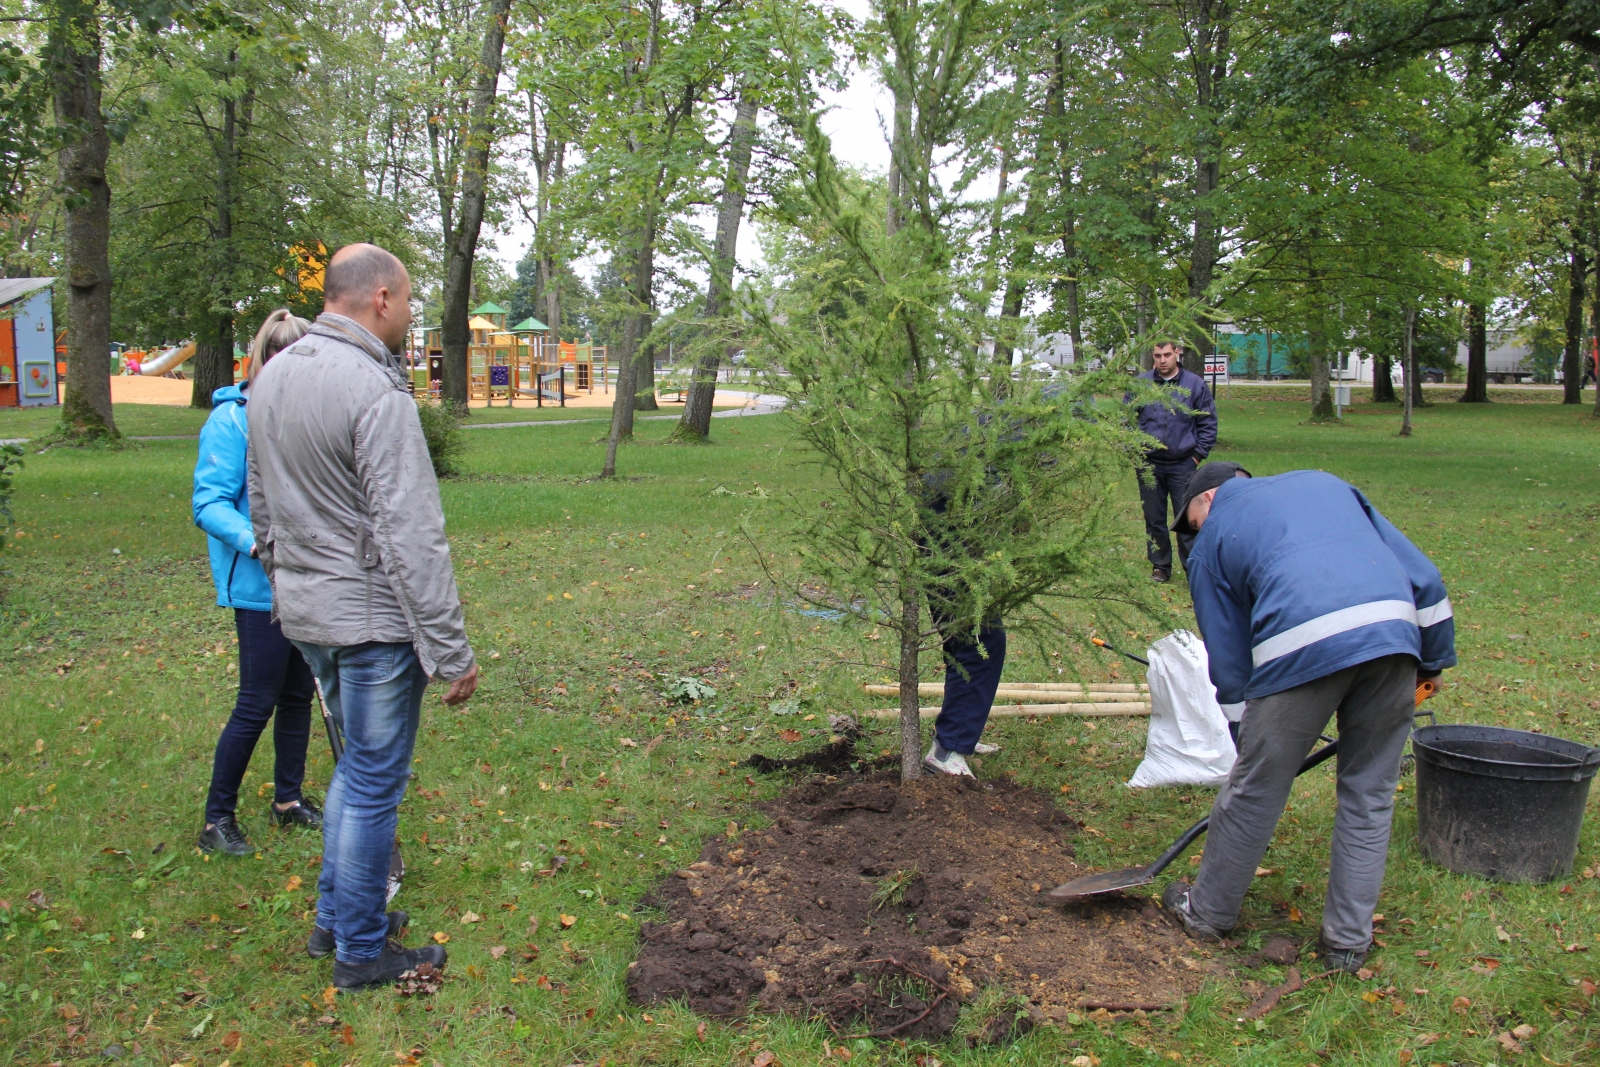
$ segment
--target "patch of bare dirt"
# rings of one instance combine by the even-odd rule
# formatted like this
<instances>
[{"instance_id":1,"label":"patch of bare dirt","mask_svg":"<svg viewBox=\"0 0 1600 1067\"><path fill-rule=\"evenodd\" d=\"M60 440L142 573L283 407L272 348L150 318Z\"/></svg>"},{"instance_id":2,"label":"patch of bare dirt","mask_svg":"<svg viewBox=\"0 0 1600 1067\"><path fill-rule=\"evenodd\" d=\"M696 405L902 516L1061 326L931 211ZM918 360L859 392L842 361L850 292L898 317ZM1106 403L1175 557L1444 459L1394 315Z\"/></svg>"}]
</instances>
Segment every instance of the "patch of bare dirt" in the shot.
<instances>
[{"instance_id":1,"label":"patch of bare dirt","mask_svg":"<svg viewBox=\"0 0 1600 1067\"><path fill-rule=\"evenodd\" d=\"M680 997L707 1015L732 1016L753 1010L822 1017L837 1033L906 1037L941 1037L955 1026L962 1004L997 986L1028 1004L1022 1022L1086 1011L1176 1006L1219 968L1147 898L1115 897L1065 908L1051 906L1041 892L1086 872L1074 863L1071 839L1078 825L1043 792L1008 782L930 775L903 786L893 771L864 777L812 778L767 806L771 827L708 842L699 861L669 877L645 902L668 912L666 922L645 924L638 960L629 968L628 991L641 1004Z\"/></svg>"}]
</instances>

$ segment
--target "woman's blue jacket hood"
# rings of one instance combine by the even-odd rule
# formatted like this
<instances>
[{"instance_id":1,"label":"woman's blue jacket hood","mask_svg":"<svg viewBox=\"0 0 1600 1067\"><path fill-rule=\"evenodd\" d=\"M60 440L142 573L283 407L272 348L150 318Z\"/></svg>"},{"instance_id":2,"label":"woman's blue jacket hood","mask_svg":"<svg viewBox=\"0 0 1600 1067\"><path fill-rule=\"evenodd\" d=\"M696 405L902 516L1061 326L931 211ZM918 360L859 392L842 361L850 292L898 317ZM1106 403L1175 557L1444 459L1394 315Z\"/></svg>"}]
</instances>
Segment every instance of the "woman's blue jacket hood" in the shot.
<instances>
[{"instance_id":1,"label":"woman's blue jacket hood","mask_svg":"<svg viewBox=\"0 0 1600 1067\"><path fill-rule=\"evenodd\" d=\"M245 389L239 386L227 386L213 391L213 411L201 431L198 459L194 475L192 506L195 524L207 533L211 570L220 606L262 611L272 610L272 590L259 561L249 556L255 540L250 520L247 487L247 429Z\"/></svg>"}]
</instances>

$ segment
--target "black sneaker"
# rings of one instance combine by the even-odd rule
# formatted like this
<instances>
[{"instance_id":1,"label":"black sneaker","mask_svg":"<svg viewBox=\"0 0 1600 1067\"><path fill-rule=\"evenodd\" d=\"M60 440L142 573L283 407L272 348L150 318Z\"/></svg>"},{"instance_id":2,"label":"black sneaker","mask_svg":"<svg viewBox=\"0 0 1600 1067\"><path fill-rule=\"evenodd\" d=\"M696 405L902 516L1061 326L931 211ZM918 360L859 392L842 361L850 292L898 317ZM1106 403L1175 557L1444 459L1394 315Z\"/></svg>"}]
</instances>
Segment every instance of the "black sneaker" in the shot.
<instances>
[{"instance_id":1,"label":"black sneaker","mask_svg":"<svg viewBox=\"0 0 1600 1067\"><path fill-rule=\"evenodd\" d=\"M447 954L443 946L432 944L415 949L406 949L395 941L387 940L381 957L367 963L353 964L335 960L333 967L333 985L344 991L394 983L403 975L426 964L434 971L440 971L446 966Z\"/></svg>"},{"instance_id":2,"label":"black sneaker","mask_svg":"<svg viewBox=\"0 0 1600 1067\"><path fill-rule=\"evenodd\" d=\"M1228 931L1219 930L1195 916L1190 906L1189 897L1191 885L1180 880L1175 880L1167 885L1162 895L1162 905L1179 920L1186 934L1198 940L1209 941L1221 941Z\"/></svg>"},{"instance_id":3,"label":"black sneaker","mask_svg":"<svg viewBox=\"0 0 1600 1067\"><path fill-rule=\"evenodd\" d=\"M332 932L315 925L306 945L306 954L312 958L322 958L335 952L335 938ZM409 917L406 911L394 910L387 913L388 924L387 937L397 939L408 924Z\"/></svg>"},{"instance_id":4,"label":"black sneaker","mask_svg":"<svg viewBox=\"0 0 1600 1067\"><path fill-rule=\"evenodd\" d=\"M237 825L234 815L220 817L214 825L203 830L196 844L203 852L208 853L219 850L229 855L236 856L250 855L255 851Z\"/></svg>"},{"instance_id":5,"label":"black sneaker","mask_svg":"<svg viewBox=\"0 0 1600 1067\"><path fill-rule=\"evenodd\" d=\"M1319 939L1318 952L1328 970L1356 975L1363 967L1370 949L1343 949L1330 946L1325 940Z\"/></svg>"},{"instance_id":6,"label":"black sneaker","mask_svg":"<svg viewBox=\"0 0 1600 1067\"><path fill-rule=\"evenodd\" d=\"M322 829L324 821L322 811L310 799L302 798L286 809L279 809L276 804L270 805L271 816L274 823L279 826L303 826L318 830Z\"/></svg>"},{"instance_id":7,"label":"black sneaker","mask_svg":"<svg viewBox=\"0 0 1600 1067\"><path fill-rule=\"evenodd\" d=\"M1151 574L1151 580L1157 583L1168 583L1171 579L1171 568L1153 567Z\"/></svg>"}]
</instances>

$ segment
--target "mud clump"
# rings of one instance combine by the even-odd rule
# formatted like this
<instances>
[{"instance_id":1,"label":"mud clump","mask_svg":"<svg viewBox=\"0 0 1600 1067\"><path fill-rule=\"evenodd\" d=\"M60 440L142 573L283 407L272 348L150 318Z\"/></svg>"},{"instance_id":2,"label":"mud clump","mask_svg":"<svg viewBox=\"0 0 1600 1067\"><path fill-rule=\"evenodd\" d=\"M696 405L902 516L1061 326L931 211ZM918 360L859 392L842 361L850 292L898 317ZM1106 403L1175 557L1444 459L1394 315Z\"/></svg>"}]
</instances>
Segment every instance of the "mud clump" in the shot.
<instances>
[{"instance_id":1,"label":"mud clump","mask_svg":"<svg viewBox=\"0 0 1600 1067\"><path fill-rule=\"evenodd\" d=\"M667 912L666 922L644 924L639 958L628 970L628 993L642 1005L680 997L698 1011L727 1018L752 1010L822 1018L837 1034L935 1038L950 1033L967 1003L979 1011L984 990L1004 990L1032 1024L1101 1005L1176 1005L1217 968L1147 898L1113 897L1062 908L1052 907L1041 892L1084 873L1073 861L1072 837L1078 826L1046 793L1012 783L931 775L902 786L894 771L864 777L812 778L764 807L773 823L766 829L709 841L697 862L667 878L644 902ZM965 1025L982 1031L986 1020L969 1018Z\"/></svg>"}]
</instances>

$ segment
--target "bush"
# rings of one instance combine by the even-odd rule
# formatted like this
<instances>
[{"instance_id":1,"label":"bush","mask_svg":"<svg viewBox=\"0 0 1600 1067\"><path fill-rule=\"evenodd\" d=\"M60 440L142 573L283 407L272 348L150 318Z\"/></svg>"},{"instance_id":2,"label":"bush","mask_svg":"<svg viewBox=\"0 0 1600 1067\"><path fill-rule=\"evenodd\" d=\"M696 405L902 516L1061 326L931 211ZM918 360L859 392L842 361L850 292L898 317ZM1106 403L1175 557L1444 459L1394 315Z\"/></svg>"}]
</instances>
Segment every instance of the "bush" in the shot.
<instances>
[{"instance_id":1,"label":"bush","mask_svg":"<svg viewBox=\"0 0 1600 1067\"><path fill-rule=\"evenodd\" d=\"M463 423L467 415L465 406L449 401L435 402L420 397L417 401L418 415L436 476L442 478L458 473L457 461L465 449Z\"/></svg>"}]
</instances>

